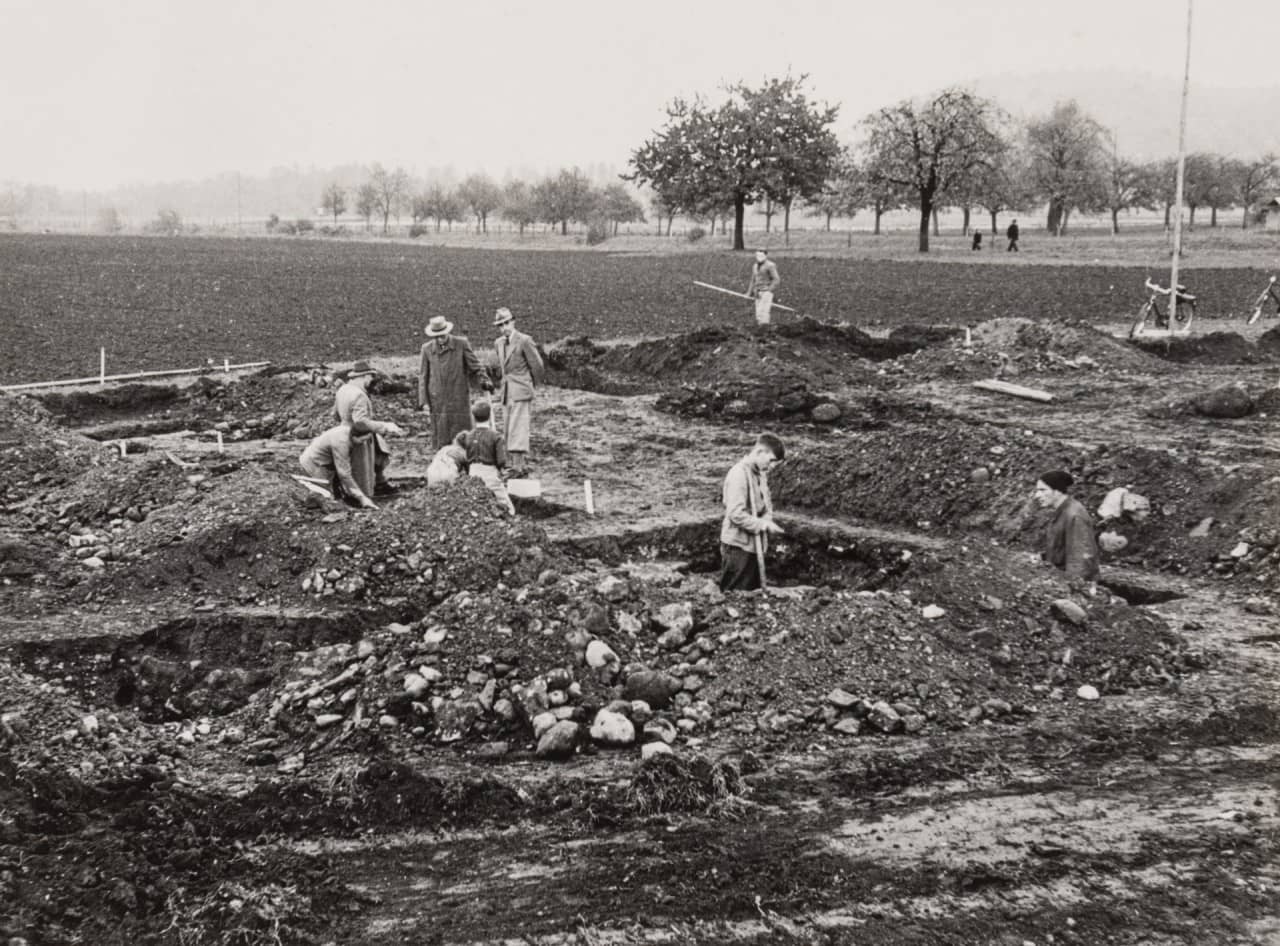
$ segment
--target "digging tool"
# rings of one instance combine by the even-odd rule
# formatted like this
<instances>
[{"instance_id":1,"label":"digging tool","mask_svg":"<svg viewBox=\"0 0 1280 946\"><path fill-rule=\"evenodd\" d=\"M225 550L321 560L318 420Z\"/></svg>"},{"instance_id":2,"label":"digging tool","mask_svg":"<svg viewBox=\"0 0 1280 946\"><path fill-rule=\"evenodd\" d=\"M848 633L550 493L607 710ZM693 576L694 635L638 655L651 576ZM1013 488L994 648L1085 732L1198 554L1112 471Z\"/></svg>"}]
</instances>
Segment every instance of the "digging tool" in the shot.
<instances>
[{"instance_id":1,"label":"digging tool","mask_svg":"<svg viewBox=\"0 0 1280 946\"><path fill-rule=\"evenodd\" d=\"M694 285L709 289L751 301L756 301L753 297L745 293L741 293L711 284L694 280ZM795 313L797 310L793 308L774 302L771 307L785 311Z\"/></svg>"},{"instance_id":2,"label":"digging tool","mask_svg":"<svg viewBox=\"0 0 1280 946\"><path fill-rule=\"evenodd\" d=\"M290 477L310 491L329 499L333 499L334 497L331 491L322 484L328 481L294 474Z\"/></svg>"},{"instance_id":3,"label":"digging tool","mask_svg":"<svg viewBox=\"0 0 1280 946\"><path fill-rule=\"evenodd\" d=\"M768 591L762 533L753 533L753 545L756 555L760 580L761 590ZM752 517L758 517L758 512L755 494L748 481L748 494L750 502Z\"/></svg>"}]
</instances>

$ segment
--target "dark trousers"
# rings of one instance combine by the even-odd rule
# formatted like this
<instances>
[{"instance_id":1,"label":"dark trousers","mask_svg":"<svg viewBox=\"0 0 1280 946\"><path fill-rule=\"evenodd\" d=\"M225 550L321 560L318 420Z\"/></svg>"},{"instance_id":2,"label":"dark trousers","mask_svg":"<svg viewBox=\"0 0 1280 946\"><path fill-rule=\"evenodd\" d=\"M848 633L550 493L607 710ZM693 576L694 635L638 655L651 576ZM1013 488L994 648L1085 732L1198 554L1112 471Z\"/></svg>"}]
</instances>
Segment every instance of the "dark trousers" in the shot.
<instances>
[{"instance_id":1,"label":"dark trousers","mask_svg":"<svg viewBox=\"0 0 1280 946\"><path fill-rule=\"evenodd\" d=\"M720 590L725 591L735 590L744 591L755 590L761 587L758 563L755 551L748 551L721 542L722 565L720 579Z\"/></svg>"},{"instance_id":2,"label":"dark trousers","mask_svg":"<svg viewBox=\"0 0 1280 946\"><path fill-rule=\"evenodd\" d=\"M1008 245L1007 252L1019 252L1018 244L1018 240L1015 238L1011 238Z\"/></svg>"}]
</instances>

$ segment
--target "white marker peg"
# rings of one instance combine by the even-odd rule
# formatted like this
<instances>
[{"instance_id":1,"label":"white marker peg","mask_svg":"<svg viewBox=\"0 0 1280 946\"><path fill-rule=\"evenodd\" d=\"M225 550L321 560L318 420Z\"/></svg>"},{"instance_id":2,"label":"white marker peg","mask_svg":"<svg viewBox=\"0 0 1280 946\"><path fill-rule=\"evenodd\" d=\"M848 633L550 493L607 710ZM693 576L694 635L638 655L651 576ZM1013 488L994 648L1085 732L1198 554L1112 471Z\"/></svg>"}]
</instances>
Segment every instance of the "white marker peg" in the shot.
<instances>
[{"instance_id":1,"label":"white marker peg","mask_svg":"<svg viewBox=\"0 0 1280 946\"><path fill-rule=\"evenodd\" d=\"M223 454L224 448L223 435L221 431L216 431L217 444L218 452Z\"/></svg>"},{"instance_id":2,"label":"white marker peg","mask_svg":"<svg viewBox=\"0 0 1280 946\"><path fill-rule=\"evenodd\" d=\"M583 483L585 508L588 515L594 516L595 512L594 505L592 486L590 479L585 479Z\"/></svg>"}]
</instances>

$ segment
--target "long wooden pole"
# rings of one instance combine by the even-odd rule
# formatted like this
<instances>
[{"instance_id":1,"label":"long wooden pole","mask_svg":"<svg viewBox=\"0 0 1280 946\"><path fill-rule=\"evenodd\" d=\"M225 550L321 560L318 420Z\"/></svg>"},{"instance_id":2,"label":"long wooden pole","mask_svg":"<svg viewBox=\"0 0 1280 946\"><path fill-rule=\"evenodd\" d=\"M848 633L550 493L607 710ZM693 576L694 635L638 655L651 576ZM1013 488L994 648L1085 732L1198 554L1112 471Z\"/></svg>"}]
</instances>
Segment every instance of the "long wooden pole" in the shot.
<instances>
[{"instance_id":1,"label":"long wooden pole","mask_svg":"<svg viewBox=\"0 0 1280 946\"><path fill-rule=\"evenodd\" d=\"M98 376L0 386L0 391L10 392L50 387L103 383L110 381L121 381L147 378L206 373L211 370L206 367L198 368L135 372L127 374L111 375L100 374ZM270 361L228 365L225 370L242 370L270 366Z\"/></svg>"},{"instance_id":2,"label":"long wooden pole","mask_svg":"<svg viewBox=\"0 0 1280 946\"><path fill-rule=\"evenodd\" d=\"M698 286L751 301L755 301L753 297L745 293L741 293L711 284L695 280L692 282ZM772 307L789 312L797 312L795 309L775 302L770 304Z\"/></svg>"},{"instance_id":3,"label":"long wooden pole","mask_svg":"<svg viewBox=\"0 0 1280 946\"><path fill-rule=\"evenodd\" d=\"M1182 213L1185 177L1185 141L1189 88L1193 0L1187 0L1187 18L1184 78L1181 101L1175 191L1175 212L1170 285L1170 298L1168 314L1170 333L1174 330L1177 308L1180 257L1182 249Z\"/></svg>"}]
</instances>

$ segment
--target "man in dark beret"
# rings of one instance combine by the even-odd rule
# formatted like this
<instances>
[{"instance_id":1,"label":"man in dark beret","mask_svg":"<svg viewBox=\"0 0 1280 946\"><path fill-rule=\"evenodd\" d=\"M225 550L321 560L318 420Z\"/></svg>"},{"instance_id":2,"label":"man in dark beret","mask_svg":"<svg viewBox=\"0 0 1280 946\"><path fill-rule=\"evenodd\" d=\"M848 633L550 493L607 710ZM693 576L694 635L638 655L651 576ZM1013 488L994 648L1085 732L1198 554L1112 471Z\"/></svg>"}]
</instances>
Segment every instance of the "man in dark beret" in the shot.
<instances>
[{"instance_id":1,"label":"man in dark beret","mask_svg":"<svg viewBox=\"0 0 1280 946\"><path fill-rule=\"evenodd\" d=\"M1055 470L1041 475L1035 486L1035 498L1042 508L1056 510L1046 530L1042 556L1047 562L1064 571L1068 579L1089 582L1097 578L1099 570L1099 556L1092 519L1082 504L1067 493L1073 482L1071 475L1064 470Z\"/></svg>"}]
</instances>

